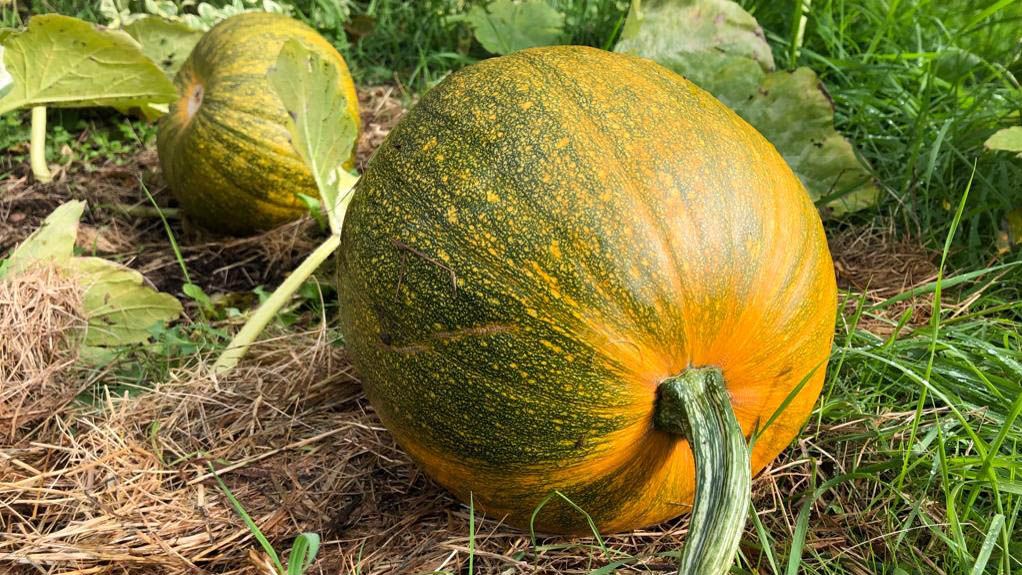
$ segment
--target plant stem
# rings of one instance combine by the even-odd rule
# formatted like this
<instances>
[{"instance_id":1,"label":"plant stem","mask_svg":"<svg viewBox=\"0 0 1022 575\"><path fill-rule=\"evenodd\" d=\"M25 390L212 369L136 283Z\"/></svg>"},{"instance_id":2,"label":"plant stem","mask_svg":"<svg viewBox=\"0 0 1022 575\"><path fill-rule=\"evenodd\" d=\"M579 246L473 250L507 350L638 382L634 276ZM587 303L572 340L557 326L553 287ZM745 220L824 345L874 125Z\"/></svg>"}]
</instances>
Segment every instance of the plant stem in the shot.
<instances>
[{"instance_id":1,"label":"plant stem","mask_svg":"<svg viewBox=\"0 0 1022 575\"><path fill-rule=\"evenodd\" d=\"M53 178L46 161L45 152L46 122L46 108L43 106L37 106L32 108L31 122L30 153L31 168L37 181L45 183L51 182Z\"/></svg>"},{"instance_id":2,"label":"plant stem","mask_svg":"<svg viewBox=\"0 0 1022 575\"><path fill-rule=\"evenodd\" d=\"M721 371L716 367L688 368L677 376L663 380L658 389L658 400L653 422L657 429L684 436L693 450L696 472L696 491L688 538L679 564L679 575L722 575L730 572L744 527L751 496L751 475L749 454L744 435L734 413Z\"/></svg>"},{"instance_id":3,"label":"plant stem","mask_svg":"<svg viewBox=\"0 0 1022 575\"><path fill-rule=\"evenodd\" d=\"M225 351L219 357L213 367L214 373L223 374L233 369L248 350L248 348L302 284L340 245L340 235L332 234L301 263L254 313L232 340Z\"/></svg>"},{"instance_id":4,"label":"plant stem","mask_svg":"<svg viewBox=\"0 0 1022 575\"><path fill-rule=\"evenodd\" d=\"M789 66L792 70L797 67L797 63L804 40L804 35L807 22L811 7L811 0L795 0L795 5L792 23L793 29L793 35L789 51Z\"/></svg>"}]
</instances>

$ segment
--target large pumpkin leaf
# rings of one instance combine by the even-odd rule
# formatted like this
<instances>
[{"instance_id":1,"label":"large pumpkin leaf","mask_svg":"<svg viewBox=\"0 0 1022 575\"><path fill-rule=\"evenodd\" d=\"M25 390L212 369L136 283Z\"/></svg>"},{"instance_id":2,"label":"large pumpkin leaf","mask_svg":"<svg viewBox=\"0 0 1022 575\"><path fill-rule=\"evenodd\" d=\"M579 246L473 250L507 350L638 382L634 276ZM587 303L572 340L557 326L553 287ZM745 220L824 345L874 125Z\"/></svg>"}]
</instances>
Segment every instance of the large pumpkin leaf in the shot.
<instances>
[{"instance_id":1,"label":"large pumpkin leaf","mask_svg":"<svg viewBox=\"0 0 1022 575\"><path fill-rule=\"evenodd\" d=\"M182 313L182 306L177 299L145 285L143 276L138 272L122 265L96 257L78 257L70 259L68 269L77 276L85 289L83 299L88 325L84 341L86 347L117 347L146 342L150 335L150 330L159 323L172 321Z\"/></svg>"},{"instance_id":2,"label":"large pumpkin leaf","mask_svg":"<svg viewBox=\"0 0 1022 575\"><path fill-rule=\"evenodd\" d=\"M1022 127L1017 126L1001 129L985 141L984 146L990 150L999 151L1005 151L1017 153L1022 157Z\"/></svg>"},{"instance_id":3,"label":"large pumpkin leaf","mask_svg":"<svg viewBox=\"0 0 1022 575\"><path fill-rule=\"evenodd\" d=\"M85 201L70 201L55 209L44 221L41 226L18 245L0 267L0 280L7 275L21 272L34 263L49 261L61 266L71 259L79 227L79 221L85 207Z\"/></svg>"},{"instance_id":4,"label":"large pumpkin leaf","mask_svg":"<svg viewBox=\"0 0 1022 575\"><path fill-rule=\"evenodd\" d=\"M143 54L136 42L124 33L100 30L88 23L72 17L52 14L32 17L26 31L10 35L4 43L4 66L14 81L9 91L0 101L0 113L27 106L79 107L98 106L127 106L169 102L176 98L176 91L172 83L158 66Z\"/></svg>"},{"instance_id":5,"label":"large pumpkin leaf","mask_svg":"<svg viewBox=\"0 0 1022 575\"><path fill-rule=\"evenodd\" d=\"M475 37L487 51L501 55L532 47L556 44L563 35L565 16L542 0L527 0L520 2L509 0L494 0L485 6L473 5L464 18L473 29Z\"/></svg>"},{"instance_id":6,"label":"large pumpkin leaf","mask_svg":"<svg viewBox=\"0 0 1022 575\"><path fill-rule=\"evenodd\" d=\"M856 155L850 143L833 128L833 104L812 69L800 68L792 72L772 71L774 64L767 45L755 19L731 0L655 0L651 2L634 3L616 51L649 58L682 75L708 91L757 129L774 145L799 177L815 201L823 203L835 216L875 205L879 192L869 172Z\"/></svg>"},{"instance_id":7,"label":"large pumpkin leaf","mask_svg":"<svg viewBox=\"0 0 1022 575\"><path fill-rule=\"evenodd\" d=\"M344 210L357 177L347 172L342 166L350 157L356 139L357 127L346 112L347 101L340 87L340 74L335 64L322 58L295 40L289 40L283 46L275 66L268 74L271 85L289 113L288 126L295 149L309 167L317 184L333 233L340 234Z\"/></svg>"},{"instance_id":8,"label":"large pumpkin leaf","mask_svg":"<svg viewBox=\"0 0 1022 575\"><path fill-rule=\"evenodd\" d=\"M81 217L86 203L72 200L62 205L47 217L43 224L16 248L0 270L0 282L7 275L19 274L34 263L48 261L77 278L84 288L83 305L87 326L81 357L95 362L110 356L104 349L146 342L151 331L158 323L175 320L183 310L177 299L145 285L141 274L122 265L95 257L74 257L73 251Z\"/></svg>"},{"instance_id":9,"label":"large pumpkin leaf","mask_svg":"<svg viewBox=\"0 0 1022 575\"><path fill-rule=\"evenodd\" d=\"M4 54L5 48L0 44L0 100L9 93L13 87L13 79L11 75L7 70L4 64ZM4 40L0 39L0 43Z\"/></svg>"},{"instance_id":10,"label":"large pumpkin leaf","mask_svg":"<svg viewBox=\"0 0 1022 575\"><path fill-rule=\"evenodd\" d=\"M156 16L151 16L133 22L124 27L125 31L141 45L143 53L163 70L169 79L173 79L177 71L190 54L193 48L204 33L181 22L170 21Z\"/></svg>"},{"instance_id":11,"label":"large pumpkin leaf","mask_svg":"<svg viewBox=\"0 0 1022 575\"><path fill-rule=\"evenodd\" d=\"M775 66L770 47L756 19L734 2L726 0L634 0L615 51L639 54L677 71L684 70L686 77L702 87L717 74L719 70L737 60L741 62L751 60L765 71L773 70Z\"/></svg>"},{"instance_id":12,"label":"large pumpkin leaf","mask_svg":"<svg viewBox=\"0 0 1022 575\"><path fill-rule=\"evenodd\" d=\"M878 191L869 173L859 161L849 141L835 131L833 124L833 106L829 97L824 91L815 73L809 68L801 67L792 72L779 71L766 74L752 98L734 103L733 109L767 138L778 150L806 186L814 200L826 199L826 205L835 216L873 206L877 202Z\"/></svg>"}]
</instances>

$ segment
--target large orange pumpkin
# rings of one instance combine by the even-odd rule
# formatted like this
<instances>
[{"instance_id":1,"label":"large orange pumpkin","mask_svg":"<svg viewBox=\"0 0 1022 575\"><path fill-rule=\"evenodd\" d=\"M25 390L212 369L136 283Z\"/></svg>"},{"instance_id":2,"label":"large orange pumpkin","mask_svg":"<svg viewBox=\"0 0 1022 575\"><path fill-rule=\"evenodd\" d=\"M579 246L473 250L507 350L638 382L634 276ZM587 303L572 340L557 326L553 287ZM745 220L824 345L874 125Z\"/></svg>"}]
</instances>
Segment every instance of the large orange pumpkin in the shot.
<instances>
[{"instance_id":1,"label":"large orange pumpkin","mask_svg":"<svg viewBox=\"0 0 1022 575\"><path fill-rule=\"evenodd\" d=\"M837 286L817 207L773 146L738 116L701 89L651 61L582 47L553 47L526 50L477 64L454 74L430 91L394 130L367 167L348 210L342 236L339 280L344 334L372 404L404 449L444 486L495 516L528 527L538 506L534 527L549 532L588 532L584 509L603 531L619 531L655 524L691 509L695 474L688 433L661 422L663 383L708 367L722 374L738 424L747 436L764 425L804 378L805 384L775 421L755 440L750 469L760 470L788 445L805 421L821 389L835 322Z\"/></svg>"}]
</instances>

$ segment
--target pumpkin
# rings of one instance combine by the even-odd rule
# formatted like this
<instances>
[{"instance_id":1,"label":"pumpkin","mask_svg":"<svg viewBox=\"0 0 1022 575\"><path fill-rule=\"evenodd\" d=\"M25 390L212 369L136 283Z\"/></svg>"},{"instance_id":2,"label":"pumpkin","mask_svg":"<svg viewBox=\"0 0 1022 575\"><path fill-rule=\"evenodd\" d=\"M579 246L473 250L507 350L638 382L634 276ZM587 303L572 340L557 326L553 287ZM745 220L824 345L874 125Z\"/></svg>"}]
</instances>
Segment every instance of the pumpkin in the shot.
<instances>
[{"instance_id":1,"label":"pumpkin","mask_svg":"<svg viewBox=\"0 0 1022 575\"><path fill-rule=\"evenodd\" d=\"M287 127L288 114L267 80L267 71L274 65L285 41L295 39L339 67L340 91L347 99L347 114L360 126L357 95L345 62L332 45L309 26L280 14L252 12L235 15L219 23L204 35L174 78L181 95L159 123L158 150L162 170L172 192L190 219L203 227L222 233L246 234L296 219L308 210L298 194L319 197L313 176L293 147ZM346 167L353 166L354 156Z\"/></svg>"},{"instance_id":2,"label":"pumpkin","mask_svg":"<svg viewBox=\"0 0 1022 575\"><path fill-rule=\"evenodd\" d=\"M342 330L373 407L404 449L439 483L499 519L551 533L588 533L587 513L602 531L622 531L655 524L691 510L697 479L692 444L702 435L724 436L684 411L700 402L723 402L742 445L757 430L754 448L730 470L746 477L744 501L730 517L745 521L749 474L761 469L787 446L805 422L821 389L835 323L837 286L817 207L775 148L743 120L703 90L651 61L590 48L561 46L530 49L476 64L453 74L427 93L397 126L370 161L354 193L342 231L338 273ZM695 393L704 384L718 393Z\"/></svg>"}]
</instances>

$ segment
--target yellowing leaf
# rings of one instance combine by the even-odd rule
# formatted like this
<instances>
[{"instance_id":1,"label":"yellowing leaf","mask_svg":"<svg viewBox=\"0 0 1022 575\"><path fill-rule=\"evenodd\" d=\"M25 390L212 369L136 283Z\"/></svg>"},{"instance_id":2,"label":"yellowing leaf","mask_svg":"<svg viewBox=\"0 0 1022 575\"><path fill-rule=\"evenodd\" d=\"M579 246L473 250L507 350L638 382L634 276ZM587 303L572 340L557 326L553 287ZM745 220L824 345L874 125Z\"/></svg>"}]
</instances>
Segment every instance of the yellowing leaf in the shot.
<instances>
[{"instance_id":1,"label":"yellowing leaf","mask_svg":"<svg viewBox=\"0 0 1022 575\"><path fill-rule=\"evenodd\" d=\"M494 0L485 6L473 5L465 17L473 29L475 37L487 51L501 55L532 47L556 44L563 35L565 16L550 6L543 0L526 0L522 2L514 2L510 0Z\"/></svg>"},{"instance_id":2,"label":"yellowing leaf","mask_svg":"<svg viewBox=\"0 0 1022 575\"><path fill-rule=\"evenodd\" d=\"M808 68L773 72L774 63L769 48L755 19L732 0L654 0L633 3L623 35L615 50L649 58L682 75L709 92L748 122L773 144L799 177L814 200L824 204L835 216L874 205L879 193L869 171L857 157L851 144L833 128L833 105L814 72Z\"/></svg>"},{"instance_id":3,"label":"yellowing leaf","mask_svg":"<svg viewBox=\"0 0 1022 575\"><path fill-rule=\"evenodd\" d=\"M177 95L173 85L160 68L142 53L137 43L123 32L103 31L86 22L71 17L51 14L33 16L26 31L11 35L4 42L4 64L13 81L10 90L0 101L0 113L26 106L78 107L99 106L128 106L171 102Z\"/></svg>"},{"instance_id":4,"label":"yellowing leaf","mask_svg":"<svg viewBox=\"0 0 1022 575\"><path fill-rule=\"evenodd\" d=\"M73 257L73 250L85 202L72 201L62 205L47 217L43 224L15 249L0 272L0 281L7 275L19 273L35 262L50 261L76 278L84 289L83 305L87 326L81 355L94 363L111 356L102 349L147 342L151 331L158 323L175 320L182 313L182 306L177 299L145 285L141 274L125 266L96 257Z\"/></svg>"},{"instance_id":5,"label":"yellowing leaf","mask_svg":"<svg viewBox=\"0 0 1022 575\"><path fill-rule=\"evenodd\" d=\"M14 249L0 271L0 279L6 275L20 272L36 262L47 261L62 264L71 259L79 226L79 221L85 207L85 201L70 201L56 208L44 221L40 227L31 234Z\"/></svg>"},{"instance_id":6,"label":"yellowing leaf","mask_svg":"<svg viewBox=\"0 0 1022 575\"><path fill-rule=\"evenodd\" d=\"M181 303L173 296L159 292L145 285L143 276L138 272L116 263L96 257L77 257L68 261L68 269L77 276L85 289L83 299L88 325L83 344L88 347L118 347L147 341L152 328L161 322L167 322L176 319L182 311Z\"/></svg>"},{"instance_id":7,"label":"yellowing leaf","mask_svg":"<svg viewBox=\"0 0 1022 575\"><path fill-rule=\"evenodd\" d=\"M171 21L155 16L149 16L126 25L124 30L141 45L143 53L163 70L169 79L173 79L177 71L190 54L195 45L202 36L204 32L192 28L182 22Z\"/></svg>"},{"instance_id":8,"label":"yellowing leaf","mask_svg":"<svg viewBox=\"0 0 1022 575\"><path fill-rule=\"evenodd\" d=\"M1005 151L1018 153L1022 158L1022 126L1015 126L999 130L987 139L984 145L988 149L996 151Z\"/></svg>"},{"instance_id":9,"label":"yellowing leaf","mask_svg":"<svg viewBox=\"0 0 1022 575\"><path fill-rule=\"evenodd\" d=\"M268 74L271 85L290 115L288 126L295 149L309 167L317 184L333 232L339 235L350 191L357 179L342 167L351 155L358 129L346 111L347 101L341 87L339 71L334 63L323 59L294 40L289 40L282 48L275 66Z\"/></svg>"}]
</instances>

